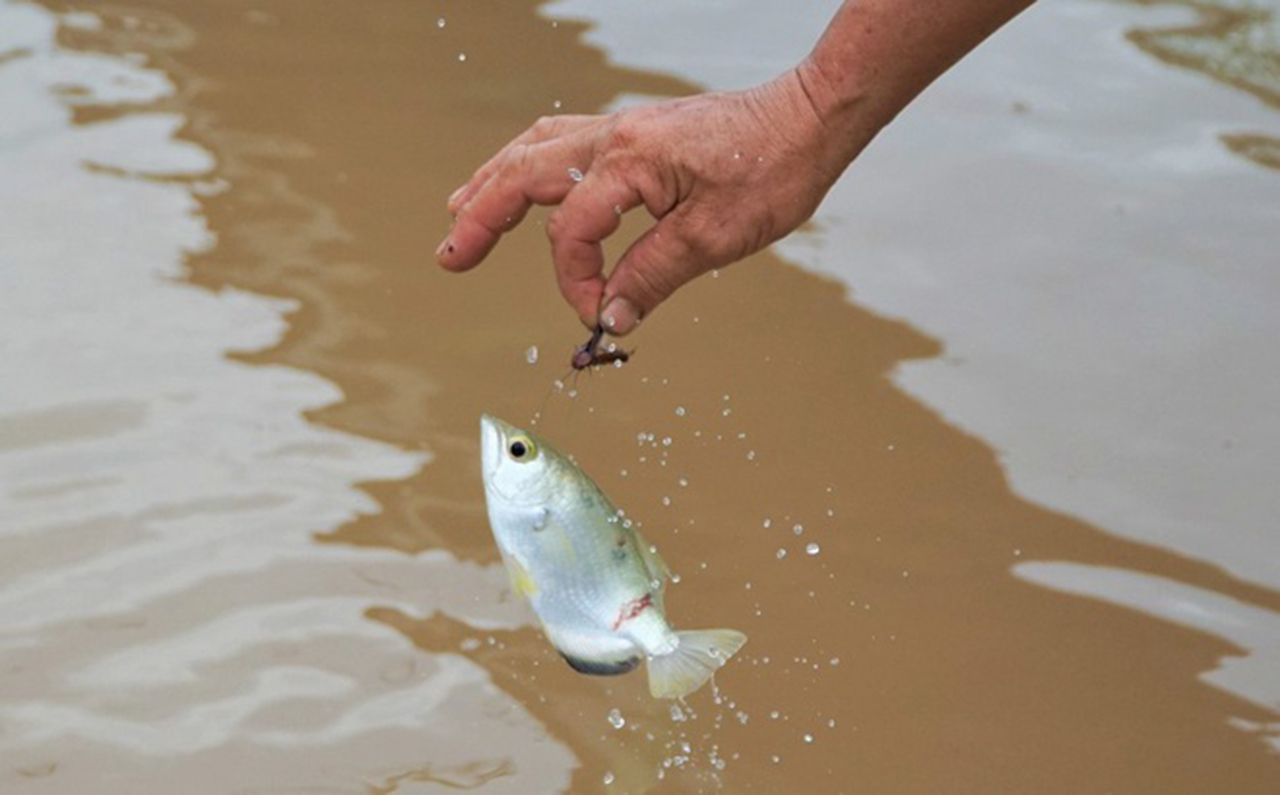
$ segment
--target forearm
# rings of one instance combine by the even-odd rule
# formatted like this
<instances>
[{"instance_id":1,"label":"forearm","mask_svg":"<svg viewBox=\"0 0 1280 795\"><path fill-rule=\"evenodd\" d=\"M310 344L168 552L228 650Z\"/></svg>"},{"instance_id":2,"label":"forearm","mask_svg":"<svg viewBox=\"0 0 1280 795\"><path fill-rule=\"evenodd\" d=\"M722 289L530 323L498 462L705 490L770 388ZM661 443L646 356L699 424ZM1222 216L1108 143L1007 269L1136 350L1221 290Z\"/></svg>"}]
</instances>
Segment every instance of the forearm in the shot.
<instances>
[{"instance_id":1,"label":"forearm","mask_svg":"<svg viewBox=\"0 0 1280 795\"><path fill-rule=\"evenodd\" d=\"M848 144L838 155L846 165L870 139L933 81L1034 0L846 0L817 44L795 71L819 118L830 133Z\"/></svg>"}]
</instances>

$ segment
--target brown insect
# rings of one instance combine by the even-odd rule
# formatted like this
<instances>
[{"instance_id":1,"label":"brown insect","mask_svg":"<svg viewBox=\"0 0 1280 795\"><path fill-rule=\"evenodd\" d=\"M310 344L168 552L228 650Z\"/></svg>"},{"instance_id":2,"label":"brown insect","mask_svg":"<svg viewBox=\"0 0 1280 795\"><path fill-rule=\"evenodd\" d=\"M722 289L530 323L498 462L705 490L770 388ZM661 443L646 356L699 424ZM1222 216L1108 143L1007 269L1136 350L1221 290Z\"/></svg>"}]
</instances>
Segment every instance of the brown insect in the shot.
<instances>
[{"instance_id":1,"label":"brown insect","mask_svg":"<svg viewBox=\"0 0 1280 795\"><path fill-rule=\"evenodd\" d=\"M604 327L598 324L588 341L576 349L571 359L571 365L574 370L580 371L590 367L619 362L625 363L629 360L631 353L620 349L614 350L599 350L599 346L604 333Z\"/></svg>"}]
</instances>

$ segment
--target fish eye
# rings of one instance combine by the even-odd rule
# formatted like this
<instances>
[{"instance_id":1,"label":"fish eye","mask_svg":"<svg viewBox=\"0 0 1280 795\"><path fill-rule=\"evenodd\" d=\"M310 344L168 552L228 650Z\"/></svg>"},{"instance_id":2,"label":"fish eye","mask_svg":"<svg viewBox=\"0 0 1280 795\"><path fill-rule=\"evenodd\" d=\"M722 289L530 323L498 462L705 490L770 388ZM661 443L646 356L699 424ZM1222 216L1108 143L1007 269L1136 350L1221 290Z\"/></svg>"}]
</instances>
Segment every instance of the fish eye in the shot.
<instances>
[{"instance_id":1,"label":"fish eye","mask_svg":"<svg viewBox=\"0 0 1280 795\"><path fill-rule=\"evenodd\" d=\"M508 452L511 458L518 462L526 462L531 460L536 457L537 451L536 447L532 441L526 436L521 435L516 437L511 440L508 446Z\"/></svg>"}]
</instances>

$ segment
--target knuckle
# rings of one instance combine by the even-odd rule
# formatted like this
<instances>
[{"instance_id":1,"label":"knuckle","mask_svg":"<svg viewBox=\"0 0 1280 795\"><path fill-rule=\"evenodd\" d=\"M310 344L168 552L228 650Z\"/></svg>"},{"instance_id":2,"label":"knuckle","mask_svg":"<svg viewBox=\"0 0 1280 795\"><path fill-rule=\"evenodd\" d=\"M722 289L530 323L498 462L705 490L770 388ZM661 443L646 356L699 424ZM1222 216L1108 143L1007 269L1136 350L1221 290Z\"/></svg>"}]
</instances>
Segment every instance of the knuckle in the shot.
<instances>
[{"instance_id":1,"label":"knuckle","mask_svg":"<svg viewBox=\"0 0 1280 795\"><path fill-rule=\"evenodd\" d=\"M524 143L518 143L508 149L497 169L499 177L507 177L525 168L529 161L531 147Z\"/></svg>"},{"instance_id":2,"label":"knuckle","mask_svg":"<svg viewBox=\"0 0 1280 795\"><path fill-rule=\"evenodd\" d=\"M570 228L570 222L568 216L562 210L558 210L550 215L545 225L545 231L548 238L554 243L559 241L568 239Z\"/></svg>"},{"instance_id":3,"label":"knuckle","mask_svg":"<svg viewBox=\"0 0 1280 795\"><path fill-rule=\"evenodd\" d=\"M646 305L651 306L663 300L672 294L680 284L673 276L673 269L655 266L654 263L644 263L633 269L633 285L642 300Z\"/></svg>"},{"instance_id":4,"label":"knuckle","mask_svg":"<svg viewBox=\"0 0 1280 795\"><path fill-rule=\"evenodd\" d=\"M636 120L630 116L621 116L610 128L605 139L606 149L610 151L626 151L636 148L643 139Z\"/></svg>"}]
</instances>

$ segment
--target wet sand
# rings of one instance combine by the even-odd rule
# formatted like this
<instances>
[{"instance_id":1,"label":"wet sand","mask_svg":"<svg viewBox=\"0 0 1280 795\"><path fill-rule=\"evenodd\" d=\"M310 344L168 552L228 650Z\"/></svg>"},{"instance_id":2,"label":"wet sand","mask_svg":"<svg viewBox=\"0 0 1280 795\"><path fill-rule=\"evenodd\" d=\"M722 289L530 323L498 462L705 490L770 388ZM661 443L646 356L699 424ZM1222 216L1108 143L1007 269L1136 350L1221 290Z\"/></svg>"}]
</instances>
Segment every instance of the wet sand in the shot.
<instances>
[{"instance_id":1,"label":"wet sand","mask_svg":"<svg viewBox=\"0 0 1280 795\"><path fill-rule=\"evenodd\" d=\"M297 301L278 345L232 357L255 368L294 367L337 384L342 398L305 414L316 426L430 456L417 474L360 484L373 503L334 528L318 519L309 541L319 558L189 585L189 591L232 592L241 606L269 605L283 587L329 578L370 631L394 630L399 668L359 669L357 643L332 650L362 689L444 668L484 695L458 701L429 734L411 726L343 742L319 737L296 753L296 779L264 742L233 734L209 753L131 750L72 736L24 737L0 748L7 784L28 792L137 791L160 779L189 791L431 791L452 783L495 791L1032 792L1272 792L1280 767L1264 739L1277 714L1198 681L1237 649L1209 635L1021 581L1010 567L1037 559L1122 567L1216 592L1268 611L1280 611L1280 594L1155 547L1131 542L1014 496L991 448L906 395L890 380L901 363L940 355L940 342L848 302L844 287L764 254L686 289L632 337L633 363L571 381L576 397L553 389L583 331L557 297L536 213L478 271L459 278L436 270L430 253L448 225L442 200L491 151L559 100L565 112L591 111L622 93L671 94L691 90L673 80L615 69L578 41L579 27L540 18L531 2L494 8L413 3L180 3L86 6L106 21L105 31L62 31L67 48L140 53L178 86L160 105L185 117L179 137L212 152L223 191L198 196L198 211L217 243L188 257L186 281L214 293L228 288ZM667 598L679 627L734 626L749 634L748 647L718 676L719 691L697 693L680 721L648 697L642 677L584 679L563 666L506 591L484 515L475 444L481 411L536 426L576 458L641 526L682 578ZM159 601L138 609L147 619L123 644L141 646L205 626ZM260 721L290 727L327 714L323 688L268 710ZM59 669L96 658L92 645L44 641L22 651L28 667L57 653ZM168 713L163 689L115 707L143 720ZM195 666L210 693L244 686L218 666ZM287 632L267 656L240 659L236 675L291 653ZM140 110L120 106L77 111L85 126ZM4 698L41 698L39 680L21 677ZM512 762L507 737L513 724L535 740ZM325 645L309 644L297 667L324 666ZM628 723L616 731L605 718L616 707Z\"/></svg>"}]
</instances>

